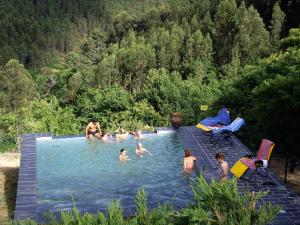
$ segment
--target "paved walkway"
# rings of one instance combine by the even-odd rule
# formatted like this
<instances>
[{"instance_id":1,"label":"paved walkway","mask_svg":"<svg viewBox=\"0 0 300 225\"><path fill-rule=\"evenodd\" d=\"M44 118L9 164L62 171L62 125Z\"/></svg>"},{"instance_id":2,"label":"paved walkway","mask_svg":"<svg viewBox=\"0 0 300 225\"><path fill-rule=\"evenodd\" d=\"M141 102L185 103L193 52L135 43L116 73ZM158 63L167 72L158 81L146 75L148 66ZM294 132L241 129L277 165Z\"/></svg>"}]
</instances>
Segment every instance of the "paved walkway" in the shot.
<instances>
[{"instance_id":1,"label":"paved walkway","mask_svg":"<svg viewBox=\"0 0 300 225\"><path fill-rule=\"evenodd\" d=\"M240 158L246 154L252 153L236 138L232 137L232 143L224 141L214 146L210 142L209 137L206 135L199 129L195 127L181 127L178 131L178 133L184 146L191 149L193 153L199 160L197 160L197 167L204 169L204 175L206 179L216 179L218 175L217 168L218 170L218 163L214 158L215 154L219 151L223 152L230 167ZM248 187L253 191L260 191L270 190L269 194L262 201L271 202L275 204L282 205L283 208L276 218L272 223L274 225L300 225L300 197L287 187L270 171L270 178L266 178L255 173L250 181L240 179L237 184L241 187ZM268 184L268 181L272 181L274 184ZM247 172L244 176L248 176Z\"/></svg>"}]
</instances>

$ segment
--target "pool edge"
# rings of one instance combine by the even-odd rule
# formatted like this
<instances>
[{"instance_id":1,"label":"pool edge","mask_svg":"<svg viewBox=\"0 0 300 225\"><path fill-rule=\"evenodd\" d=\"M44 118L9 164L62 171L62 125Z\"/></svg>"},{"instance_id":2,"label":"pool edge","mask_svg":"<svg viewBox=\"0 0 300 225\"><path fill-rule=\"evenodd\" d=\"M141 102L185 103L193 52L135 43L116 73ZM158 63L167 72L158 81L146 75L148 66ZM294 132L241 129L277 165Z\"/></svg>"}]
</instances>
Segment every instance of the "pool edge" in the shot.
<instances>
[{"instance_id":1,"label":"pool edge","mask_svg":"<svg viewBox=\"0 0 300 225\"><path fill-rule=\"evenodd\" d=\"M36 139L39 137L49 137L53 135L48 133L44 134L40 134L26 134L22 136L21 151L21 157L19 171L17 190L15 210L14 213L14 220L20 220L31 219L37 221L38 217L37 210L37 158Z\"/></svg>"}]
</instances>

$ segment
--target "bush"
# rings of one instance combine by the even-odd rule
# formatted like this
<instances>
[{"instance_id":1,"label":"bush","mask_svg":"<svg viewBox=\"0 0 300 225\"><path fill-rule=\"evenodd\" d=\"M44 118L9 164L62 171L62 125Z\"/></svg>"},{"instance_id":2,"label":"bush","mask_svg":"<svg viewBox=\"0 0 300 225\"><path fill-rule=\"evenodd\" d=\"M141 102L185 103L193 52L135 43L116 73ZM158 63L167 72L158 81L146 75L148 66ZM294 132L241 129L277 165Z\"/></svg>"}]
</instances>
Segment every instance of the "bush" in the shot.
<instances>
[{"instance_id":1,"label":"bush","mask_svg":"<svg viewBox=\"0 0 300 225\"><path fill-rule=\"evenodd\" d=\"M180 211L179 216L184 218L184 224L220 224L224 225L241 224L249 225L250 224L254 225L269 224L275 217L280 210L280 206L274 206L270 203L266 204L262 204L258 207L256 207L257 202L268 194L268 192L257 192L257 193L246 191L239 192L237 181L236 179L232 179L219 183L213 180L211 183L207 183L204 177L199 176L193 186L195 202L192 206L185 208Z\"/></svg>"}]
</instances>

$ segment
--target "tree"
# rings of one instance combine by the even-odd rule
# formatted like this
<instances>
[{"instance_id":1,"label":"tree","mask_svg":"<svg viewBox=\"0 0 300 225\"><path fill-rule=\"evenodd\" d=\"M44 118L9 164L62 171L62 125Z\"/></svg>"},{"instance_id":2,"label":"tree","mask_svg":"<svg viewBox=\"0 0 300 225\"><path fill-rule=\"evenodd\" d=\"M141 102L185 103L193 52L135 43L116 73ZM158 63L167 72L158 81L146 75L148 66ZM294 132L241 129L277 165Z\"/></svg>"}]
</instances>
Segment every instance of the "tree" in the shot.
<instances>
[{"instance_id":1,"label":"tree","mask_svg":"<svg viewBox=\"0 0 300 225\"><path fill-rule=\"evenodd\" d=\"M148 69L155 67L155 52L151 45L146 43L144 37L137 38L134 32L131 32L126 39L121 42L120 47L116 54L116 65L119 71L121 83L122 86L130 92L139 92L141 88L144 84L143 80L144 81L147 75Z\"/></svg>"},{"instance_id":2,"label":"tree","mask_svg":"<svg viewBox=\"0 0 300 225\"><path fill-rule=\"evenodd\" d=\"M208 33L211 34L213 33L213 26L214 24L211 18L210 12L208 11L205 15L203 19L201 21L201 29L204 34Z\"/></svg>"},{"instance_id":3,"label":"tree","mask_svg":"<svg viewBox=\"0 0 300 225\"><path fill-rule=\"evenodd\" d=\"M235 1L236 0L224 0L218 6L214 21L215 25L214 35L213 36L215 55L216 64L220 65L228 63L231 61L232 57L231 48L232 50L236 43L236 36L238 32L237 8Z\"/></svg>"},{"instance_id":4,"label":"tree","mask_svg":"<svg viewBox=\"0 0 300 225\"><path fill-rule=\"evenodd\" d=\"M270 25L272 39L273 43L277 45L278 47L280 35L281 34L284 23L285 18L285 14L281 9L278 2L276 2L273 7L273 11L272 15L271 26Z\"/></svg>"},{"instance_id":5,"label":"tree","mask_svg":"<svg viewBox=\"0 0 300 225\"><path fill-rule=\"evenodd\" d=\"M254 59L258 57L264 56L268 54L270 49L269 34L265 27L264 23L256 10L251 6L247 9L245 5L244 0L238 9L237 16L238 14L238 23L239 29L236 40L240 53L240 59L243 64L249 60Z\"/></svg>"},{"instance_id":6,"label":"tree","mask_svg":"<svg viewBox=\"0 0 300 225\"><path fill-rule=\"evenodd\" d=\"M14 110L25 105L29 101L33 99L37 94L35 90L35 84L31 78L30 74L24 67L24 66L14 59L10 59L4 67L0 72L0 104L6 111Z\"/></svg>"},{"instance_id":7,"label":"tree","mask_svg":"<svg viewBox=\"0 0 300 225\"><path fill-rule=\"evenodd\" d=\"M206 37L205 38L202 34L200 30L198 30L187 39L186 44L184 51L185 53L183 65L184 73L185 77L184 78L190 77L197 78L201 82L207 74L207 70L210 65L211 65L212 61L212 56L213 52L212 47L212 42L208 33Z\"/></svg>"}]
</instances>

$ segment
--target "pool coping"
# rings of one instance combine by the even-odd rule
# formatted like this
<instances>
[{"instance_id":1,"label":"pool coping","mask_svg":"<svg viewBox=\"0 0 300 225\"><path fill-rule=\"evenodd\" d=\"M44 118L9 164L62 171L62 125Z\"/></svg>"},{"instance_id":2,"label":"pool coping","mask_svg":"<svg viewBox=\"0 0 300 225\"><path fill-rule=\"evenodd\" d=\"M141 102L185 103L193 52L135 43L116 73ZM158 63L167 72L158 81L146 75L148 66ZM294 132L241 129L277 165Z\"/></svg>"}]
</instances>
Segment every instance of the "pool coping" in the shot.
<instances>
[{"instance_id":1,"label":"pool coping","mask_svg":"<svg viewBox=\"0 0 300 225\"><path fill-rule=\"evenodd\" d=\"M36 138L43 137L52 137L52 133L35 133L33 134L25 134L22 136L21 153L21 157L19 171L17 191L15 211L14 216L14 220L18 220L31 219L37 221L38 216L37 211L37 166L37 159Z\"/></svg>"}]
</instances>

